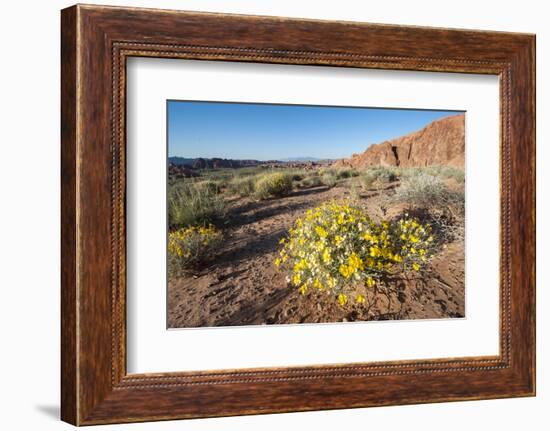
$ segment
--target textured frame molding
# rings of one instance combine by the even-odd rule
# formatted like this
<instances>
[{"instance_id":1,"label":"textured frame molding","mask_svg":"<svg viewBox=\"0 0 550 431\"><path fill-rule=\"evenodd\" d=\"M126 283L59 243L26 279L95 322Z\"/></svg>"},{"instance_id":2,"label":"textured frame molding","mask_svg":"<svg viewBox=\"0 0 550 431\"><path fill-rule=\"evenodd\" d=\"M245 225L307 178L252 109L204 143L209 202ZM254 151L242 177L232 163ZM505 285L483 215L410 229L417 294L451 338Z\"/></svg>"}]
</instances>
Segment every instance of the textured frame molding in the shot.
<instances>
[{"instance_id":1,"label":"textured frame molding","mask_svg":"<svg viewBox=\"0 0 550 431\"><path fill-rule=\"evenodd\" d=\"M535 395L535 212L534 71L535 39L532 35L349 23L79 5L62 10L62 419L76 425L337 408ZM126 375L125 275L126 58L133 56L391 69L493 74L500 76L501 133L501 172L500 355L493 357L475 357L320 366Z\"/></svg>"}]
</instances>

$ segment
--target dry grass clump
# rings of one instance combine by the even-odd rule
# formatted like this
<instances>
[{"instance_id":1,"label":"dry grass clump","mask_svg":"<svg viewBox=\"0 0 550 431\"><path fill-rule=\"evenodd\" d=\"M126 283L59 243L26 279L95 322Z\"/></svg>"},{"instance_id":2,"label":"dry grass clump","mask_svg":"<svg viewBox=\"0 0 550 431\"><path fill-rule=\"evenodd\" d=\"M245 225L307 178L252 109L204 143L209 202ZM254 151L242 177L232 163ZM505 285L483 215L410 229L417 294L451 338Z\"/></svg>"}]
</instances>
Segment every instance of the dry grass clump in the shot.
<instances>
[{"instance_id":1,"label":"dry grass clump","mask_svg":"<svg viewBox=\"0 0 550 431\"><path fill-rule=\"evenodd\" d=\"M463 184L465 181L465 173L463 169L457 167L449 166L432 166L425 168L425 172L446 179L452 178L458 183Z\"/></svg>"},{"instance_id":2,"label":"dry grass clump","mask_svg":"<svg viewBox=\"0 0 550 431\"><path fill-rule=\"evenodd\" d=\"M427 174L432 175L438 177L442 179L448 179L453 178L458 184L463 184L465 180L465 174L464 169L456 167L450 166L428 166L426 167L416 167L396 168L398 172L398 176L403 179Z\"/></svg>"},{"instance_id":3,"label":"dry grass clump","mask_svg":"<svg viewBox=\"0 0 550 431\"><path fill-rule=\"evenodd\" d=\"M403 180L394 197L396 201L405 203L412 206L421 207L428 209L439 209L443 207L452 207L464 210L464 192L450 190L439 177L427 173L423 173L414 176L410 176Z\"/></svg>"},{"instance_id":4,"label":"dry grass clump","mask_svg":"<svg viewBox=\"0 0 550 431\"><path fill-rule=\"evenodd\" d=\"M318 187L323 185L323 181L319 175L313 175L315 176L310 176L303 179L300 183L300 187L306 187L304 188L314 187Z\"/></svg>"},{"instance_id":5,"label":"dry grass clump","mask_svg":"<svg viewBox=\"0 0 550 431\"><path fill-rule=\"evenodd\" d=\"M393 197L393 201L406 204L410 210L420 216L422 219L429 220L432 225L439 232L439 236L443 241L460 240L464 238L464 229L465 197L464 190L453 190L447 187L440 177L424 173L413 176L410 176L403 181Z\"/></svg>"},{"instance_id":6,"label":"dry grass clump","mask_svg":"<svg viewBox=\"0 0 550 431\"><path fill-rule=\"evenodd\" d=\"M397 168L385 167L379 167L375 168L369 168L362 174L361 179L362 184L363 188L367 190L372 188L377 185L382 185L390 183L398 180L399 176L399 171Z\"/></svg>"},{"instance_id":7,"label":"dry grass clump","mask_svg":"<svg viewBox=\"0 0 550 431\"><path fill-rule=\"evenodd\" d=\"M240 176L232 179L228 184L228 189L231 193L239 195L240 197L244 197L252 195L255 193L255 181L254 177L250 176Z\"/></svg>"},{"instance_id":8,"label":"dry grass clump","mask_svg":"<svg viewBox=\"0 0 550 431\"><path fill-rule=\"evenodd\" d=\"M282 172L278 173L271 173L260 176L255 185L255 194L260 199L266 199L272 197L281 197L292 191L293 179L291 174Z\"/></svg>"},{"instance_id":9,"label":"dry grass clump","mask_svg":"<svg viewBox=\"0 0 550 431\"><path fill-rule=\"evenodd\" d=\"M222 196L218 193L218 189L210 185L201 185L200 183L184 182L173 185L169 188L168 199L168 211L170 227L185 227L203 225L214 222L221 219L226 213L226 205Z\"/></svg>"},{"instance_id":10,"label":"dry grass clump","mask_svg":"<svg viewBox=\"0 0 550 431\"><path fill-rule=\"evenodd\" d=\"M328 170L321 175L321 180L323 184L330 188L334 187L337 182L337 178L336 174L332 171Z\"/></svg>"},{"instance_id":11,"label":"dry grass clump","mask_svg":"<svg viewBox=\"0 0 550 431\"><path fill-rule=\"evenodd\" d=\"M342 168L336 170L336 176L337 180L350 178L355 177L359 175L359 173L356 169L352 168Z\"/></svg>"},{"instance_id":12,"label":"dry grass clump","mask_svg":"<svg viewBox=\"0 0 550 431\"><path fill-rule=\"evenodd\" d=\"M198 191L201 192L203 191L208 194L218 194L221 192L222 188L222 181L218 181L210 179L205 180L194 183L195 186Z\"/></svg>"}]
</instances>

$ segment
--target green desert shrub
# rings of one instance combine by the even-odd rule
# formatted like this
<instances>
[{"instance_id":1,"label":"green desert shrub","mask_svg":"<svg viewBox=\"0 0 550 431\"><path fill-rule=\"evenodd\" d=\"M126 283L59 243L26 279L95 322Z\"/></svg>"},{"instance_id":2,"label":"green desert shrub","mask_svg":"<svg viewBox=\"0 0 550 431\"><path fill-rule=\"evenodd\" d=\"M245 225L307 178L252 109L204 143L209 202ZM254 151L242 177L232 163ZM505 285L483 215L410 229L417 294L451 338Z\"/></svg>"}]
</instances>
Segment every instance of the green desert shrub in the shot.
<instances>
[{"instance_id":1,"label":"green desert shrub","mask_svg":"<svg viewBox=\"0 0 550 431\"><path fill-rule=\"evenodd\" d=\"M377 176L375 171L370 169L365 172L365 173L361 175L361 183L363 188L367 190L373 187L377 180Z\"/></svg>"},{"instance_id":2,"label":"green desert shrub","mask_svg":"<svg viewBox=\"0 0 550 431\"><path fill-rule=\"evenodd\" d=\"M330 188L334 187L337 182L337 178L336 174L332 171L328 170L321 175L321 180L323 184Z\"/></svg>"},{"instance_id":3,"label":"green desert shrub","mask_svg":"<svg viewBox=\"0 0 550 431\"><path fill-rule=\"evenodd\" d=\"M457 167L447 166L442 166L440 169L440 175L445 178L451 178L455 180L456 182L460 183L464 183L465 181L465 174L464 169L462 169Z\"/></svg>"},{"instance_id":4,"label":"green desert shrub","mask_svg":"<svg viewBox=\"0 0 550 431\"><path fill-rule=\"evenodd\" d=\"M388 167L377 167L375 168L367 168L365 172L361 176L361 182L364 189L369 189L377 185L382 185L397 181L399 177L398 173L400 169Z\"/></svg>"},{"instance_id":5,"label":"green desert shrub","mask_svg":"<svg viewBox=\"0 0 550 431\"><path fill-rule=\"evenodd\" d=\"M356 169L350 168L343 168L336 170L336 179L346 179L358 176L359 174Z\"/></svg>"},{"instance_id":6,"label":"green desert shrub","mask_svg":"<svg viewBox=\"0 0 550 431\"><path fill-rule=\"evenodd\" d=\"M200 183L179 183L174 185L169 188L168 197L168 209L169 225L172 227L183 227L199 225L205 225L220 219L226 214L226 205L224 200L220 194L210 186L201 186Z\"/></svg>"},{"instance_id":7,"label":"green desert shrub","mask_svg":"<svg viewBox=\"0 0 550 431\"><path fill-rule=\"evenodd\" d=\"M264 173L266 168L262 166L251 166L247 167L243 167L234 169L231 169L231 178L229 179L240 177L246 177L255 176Z\"/></svg>"},{"instance_id":8,"label":"green desert shrub","mask_svg":"<svg viewBox=\"0 0 550 431\"><path fill-rule=\"evenodd\" d=\"M292 189L292 175L287 173L271 173L260 176L255 185L255 192L258 198L262 199L266 199L270 197L280 197L289 193Z\"/></svg>"},{"instance_id":9,"label":"green desert shrub","mask_svg":"<svg viewBox=\"0 0 550 431\"><path fill-rule=\"evenodd\" d=\"M410 176L404 180L396 192L394 199L399 202L405 203L411 206L421 208L441 210L451 207L464 211L464 192L451 190L447 188L444 182L437 176L423 173L414 176Z\"/></svg>"},{"instance_id":10,"label":"green desert shrub","mask_svg":"<svg viewBox=\"0 0 550 431\"><path fill-rule=\"evenodd\" d=\"M381 168L377 168L376 173L378 182L383 183L390 183L398 180L397 170L396 168L386 167L379 167Z\"/></svg>"},{"instance_id":11,"label":"green desert shrub","mask_svg":"<svg viewBox=\"0 0 550 431\"><path fill-rule=\"evenodd\" d=\"M425 167L398 167L400 168L396 168L396 172L399 179L404 180L411 177L415 177L420 175L427 174L436 175L432 172L427 170L429 169Z\"/></svg>"},{"instance_id":12,"label":"green desert shrub","mask_svg":"<svg viewBox=\"0 0 550 431\"><path fill-rule=\"evenodd\" d=\"M349 192L350 200L353 202L357 202L361 199L360 188L357 182L351 182L349 185Z\"/></svg>"},{"instance_id":13,"label":"green desert shrub","mask_svg":"<svg viewBox=\"0 0 550 431\"><path fill-rule=\"evenodd\" d=\"M236 194L242 197L250 196L250 195L254 194L255 190L255 181L254 177L250 176L243 176L241 177L237 177L232 180L228 185L228 189L231 193Z\"/></svg>"},{"instance_id":14,"label":"green desert shrub","mask_svg":"<svg viewBox=\"0 0 550 431\"><path fill-rule=\"evenodd\" d=\"M195 187L201 192L205 192L207 194L216 194L220 193L221 189L221 181L216 181L209 179L195 183Z\"/></svg>"},{"instance_id":15,"label":"green desert shrub","mask_svg":"<svg viewBox=\"0 0 550 431\"><path fill-rule=\"evenodd\" d=\"M304 173L299 171L292 171L287 173L291 176L292 181L298 182L302 180L304 177Z\"/></svg>"},{"instance_id":16,"label":"green desert shrub","mask_svg":"<svg viewBox=\"0 0 550 431\"><path fill-rule=\"evenodd\" d=\"M464 169L458 167L450 166L444 166L434 165L421 168L407 168L407 176L411 176L418 175L427 174L439 177L439 178L446 179L452 178L458 183L464 183L465 177Z\"/></svg>"},{"instance_id":17,"label":"green desert shrub","mask_svg":"<svg viewBox=\"0 0 550 431\"><path fill-rule=\"evenodd\" d=\"M306 188L321 186L323 183L321 177L317 175L313 176L310 176L305 178L301 181L300 186Z\"/></svg>"}]
</instances>

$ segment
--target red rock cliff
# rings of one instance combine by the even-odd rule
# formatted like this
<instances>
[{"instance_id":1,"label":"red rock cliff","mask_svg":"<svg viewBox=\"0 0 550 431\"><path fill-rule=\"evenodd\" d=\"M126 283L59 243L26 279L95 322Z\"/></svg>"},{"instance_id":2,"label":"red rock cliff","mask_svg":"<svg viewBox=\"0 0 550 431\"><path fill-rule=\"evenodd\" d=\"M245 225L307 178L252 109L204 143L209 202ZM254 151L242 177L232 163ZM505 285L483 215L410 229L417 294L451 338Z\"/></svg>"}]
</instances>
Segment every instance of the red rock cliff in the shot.
<instances>
[{"instance_id":1,"label":"red rock cliff","mask_svg":"<svg viewBox=\"0 0 550 431\"><path fill-rule=\"evenodd\" d=\"M465 137L464 133L465 123L465 114L458 114L434 121L422 129L404 136L377 144L370 145L362 154L353 154L351 158L337 161L334 166L349 166L359 168L374 166L391 166L414 167L436 165L449 165L463 168L465 159Z\"/></svg>"}]
</instances>

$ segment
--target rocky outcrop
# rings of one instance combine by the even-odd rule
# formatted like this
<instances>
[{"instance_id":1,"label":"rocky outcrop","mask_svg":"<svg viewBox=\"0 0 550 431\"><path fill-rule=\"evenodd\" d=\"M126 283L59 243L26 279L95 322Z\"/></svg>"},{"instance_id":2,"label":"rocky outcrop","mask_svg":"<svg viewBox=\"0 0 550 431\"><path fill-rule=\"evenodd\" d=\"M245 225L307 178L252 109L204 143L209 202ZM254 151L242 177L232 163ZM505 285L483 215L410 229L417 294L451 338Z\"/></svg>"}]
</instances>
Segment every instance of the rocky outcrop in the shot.
<instances>
[{"instance_id":1,"label":"rocky outcrop","mask_svg":"<svg viewBox=\"0 0 550 431\"><path fill-rule=\"evenodd\" d=\"M436 165L446 165L464 168L465 154L465 114L458 114L434 121L419 131L391 140L371 145L362 154L353 154L351 158L337 161L334 165L338 167L350 167L361 168L373 166L390 166L413 167Z\"/></svg>"},{"instance_id":2,"label":"rocky outcrop","mask_svg":"<svg viewBox=\"0 0 550 431\"><path fill-rule=\"evenodd\" d=\"M249 167L262 165L267 162L256 160L243 160L233 159L211 158L189 158L173 156L169 158L169 163L176 166L186 166L190 168L199 170L202 169L210 169L233 168Z\"/></svg>"},{"instance_id":3,"label":"rocky outcrop","mask_svg":"<svg viewBox=\"0 0 550 431\"><path fill-rule=\"evenodd\" d=\"M190 178L199 176L199 173L195 172L192 168L184 165L178 165L169 163L168 169L168 173L170 178Z\"/></svg>"}]
</instances>

